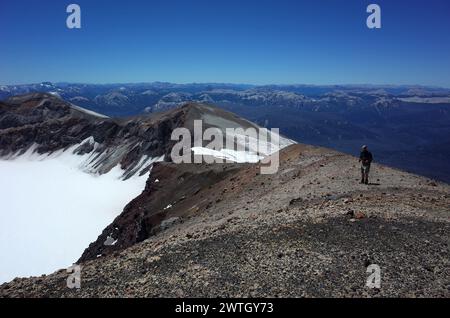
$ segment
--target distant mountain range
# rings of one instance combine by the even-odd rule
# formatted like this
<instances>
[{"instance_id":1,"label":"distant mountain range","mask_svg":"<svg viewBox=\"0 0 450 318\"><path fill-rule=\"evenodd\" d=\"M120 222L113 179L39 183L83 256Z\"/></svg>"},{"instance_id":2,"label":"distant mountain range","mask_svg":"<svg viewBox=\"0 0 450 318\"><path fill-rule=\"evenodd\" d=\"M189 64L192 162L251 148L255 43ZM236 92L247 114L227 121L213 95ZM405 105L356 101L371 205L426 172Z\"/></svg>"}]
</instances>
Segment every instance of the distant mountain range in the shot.
<instances>
[{"instance_id":1,"label":"distant mountain range","mask_svg":"<svg viewBox=\"0 0 450 318\"><path fill-rule=\"evenodd\" d=\"M450 90L445 88L414 86L341 85L325 86L303 85L274 85L260 86L210 83L202 84L143 83L139 84L111 84L105 85L58 83L45 82L37 84L0 86L0 99L6 99L12 96L34 92L44 92L56 95L71 103L92 111L114 117L125 117L145 113L154 113L179 107L189 102L213 104L235 113L261 126L280 128L281 133L299 142L333 148L337 150L357 155L361 144L368 144L377 161L408 171L445 181L450 183L450 168L447 163L450 153Z\"/></svg>"},{"instance_id":2,"label":"distant mountain range","mask_svg":"<svg viewBox=\"0 0 450 318\"><path fill-rule=\"evenodd\" d=\"M196 84L178 84L157 82L153 83L131 84L79 84L43 82L36 84L14 85L0 86L0 100L13 96L36 92L51 93L76 104L109 116L120 116L134 115L144 112L152 112L170 109L189 101L236 104L240 104L248 106L270 106L308 109L317 111L324 110L331 110L339 106L356 107L362 105L384 107L402 102L423 103L450 103L450 89L434 87L412 86L340 85L326 86L304 85L273 85L259 86L239 84L220 84L214 83Z\"/></svg>"}]
</instances>

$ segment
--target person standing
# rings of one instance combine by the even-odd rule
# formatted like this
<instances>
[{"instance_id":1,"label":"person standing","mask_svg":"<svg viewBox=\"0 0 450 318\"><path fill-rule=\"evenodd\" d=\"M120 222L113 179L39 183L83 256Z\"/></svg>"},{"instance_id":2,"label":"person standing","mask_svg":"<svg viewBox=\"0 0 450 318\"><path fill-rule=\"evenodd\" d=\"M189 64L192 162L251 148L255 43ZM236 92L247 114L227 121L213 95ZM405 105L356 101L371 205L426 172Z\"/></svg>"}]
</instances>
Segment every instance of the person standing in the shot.
<instances>
[{"instance_id":1,"label":"person standing","mask_svg":"<svg viewBox=\"0 0 450 318\"><path fill-rule=\"evenodd\" d=\"M368 148L365 144L362 148L360 155L359 162L361 162L361 183L368 184L368 180L370 169L371 164L373 160L372 152L368 151Z\"/></svg>"}]
</instances>

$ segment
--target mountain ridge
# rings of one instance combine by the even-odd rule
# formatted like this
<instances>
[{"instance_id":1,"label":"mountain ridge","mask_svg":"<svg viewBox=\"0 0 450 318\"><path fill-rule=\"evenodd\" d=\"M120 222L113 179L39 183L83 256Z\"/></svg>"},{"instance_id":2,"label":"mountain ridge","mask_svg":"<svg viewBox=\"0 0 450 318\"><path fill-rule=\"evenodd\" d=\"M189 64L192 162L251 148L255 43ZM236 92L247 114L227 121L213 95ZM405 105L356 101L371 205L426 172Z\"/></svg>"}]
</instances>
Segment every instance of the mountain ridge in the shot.
<instances>
[{"instance_id":1,"label":"mountain ridge","mask_svg":"<svg viewBox=\"0 0 450 318\"><path fill-rule=\"evenodd\" d=\"M127 179L136 174L142 175L149 171L153 162L160 160L170 160L170 150L177 141L171 139L171 131L177 127L187 127L192 133L194 128L193 122L197 119L203 119L203 128L218 127L225 133L225 128L220 121L214 122L215 118L226 120L228 124L240 126L247 128L256 126L249 122L214 106L195 103L187 103L182 107L151 115L134 116L125 118L111 118L86 110L49 94L35 93L13 97L4 102L0 103L0 156L5 157L20 156L33 146L33 152L40 154L51 154L57 151L75 147L72 152L77 155L90 155L86 161L86 169L91 172L101 174L107 173L118 164L124 171L123 179Z\"/></svg>"},{"instance_id":2,"label":"mountain ridge","mask_svg":"<svg viewBox=\"0 0 450 318\"><path fill-rule=\"evenodd\" d=\"M105 85L58 83L44 83L45 85L2 86L0 90L0 99L27 92L42 91L56 94L67 101L96 112L113 117L122 117L140 114L146 110L150 113L176 108L193 101L213 104L238 115L260 126L269 128L278 127L284 136L303 143L330 148L350 154L354 154L358 147L364 144L369 145L376 155L378 160L385 164L450 183L450 171L446 162L449 155L448 147L440 146L449 142L450 112L450 90L441 88L414 86L368 85L330 85L326 86L296 85L275 85L253 86L221 84L186 84L180 85L168 83L117 84Z\"/></svg>"},{"instance_id":3,"label":"mountain ridge","mask_svg":"<svg viewBox=\"0 0 450 318\"><path fill-rule=\"evenodd\" d=\"M374 163L368 185L359 183L360 172L358 158L330 149L302 144L284 144L279 151L280 165L275 174L260 174L261 163L176 163L167 160L152 163L152 169L142 193L132 200L84 251L77 263L81 266L81 289L67 288L68 272L64 269L40 277L17 278L0 286L0 297L318 297L449 297L448 268L450 185ZM219 108L193 104L148 117L139 124L166 123L162 132L166 137L176 127L190 126L195 119L205 119L205 127L226 127L230 122L237 126L257 127L251 123ZM382 289L373 289L366 287L367 267L372 264L380 266L382 273ZM113 135L129 136L128 123L135 123L136 119L122 119ZM13 149L3 135L4 129L0 131L0 149ZM101 121L115 121L81 113L95 122ZM38 108L52 107L58 105L42 103ZM53 126L47 124L42 130L48 133ZM3 105L0 109L0 122L4 118ZM25 132L36 125L25 125ZM23 131L15 131L18 138Z\"/></svg>"},{"instance_id":4,"label":"mountain ridge","mask_svg":"<svg viewBox=\"0 0 450 318\"><path fill-rule=\"evenodd\" d=\"M163 196L159 206L172 204L172 220L151 236L126 248L113 251L79 262L82 267L80 290L66 288L67 273L64 269L43 277L16 279L0 286L0 296L25 297L296 297L448 297L448 249L450 186L421 177L376 164L372 168L372 184L366 185L358 184L359 174L356 158L327 149L298 144L283 149L280 153L280 171L274 175L260 175L257 164L231 164L229 174L207 181L199 191L174 202L169 195ZM217 170L219 165L201 166L164 163L156 165L147 183L145 196L158 195L156 187L174 184L175 188L196 192L195 184L200 180L178 179L191 169ZM380 289L371 289L366 286L366 269L371 263L381 266L382 284ZM204 198L213 198L212 204L200 205L189 214L177 215L200 202L202 193ZM134 209L145 208L142 199L134 204ZM174 192L169 186L167 192Z\"/></svg>"}]
</instances>

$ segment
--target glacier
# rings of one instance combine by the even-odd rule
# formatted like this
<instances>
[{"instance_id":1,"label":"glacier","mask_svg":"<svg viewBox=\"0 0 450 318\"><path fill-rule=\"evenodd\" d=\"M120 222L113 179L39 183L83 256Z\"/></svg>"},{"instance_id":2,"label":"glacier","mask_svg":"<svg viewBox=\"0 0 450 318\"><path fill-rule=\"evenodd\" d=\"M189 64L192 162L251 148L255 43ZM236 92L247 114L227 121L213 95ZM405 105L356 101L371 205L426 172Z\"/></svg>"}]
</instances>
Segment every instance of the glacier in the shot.
<instances>
[{"instance_id":1,"label":"glacier","mask_svg":"<svg viewBox=\"0 0 450 318\"><path fill-rule=\"evenodd\" d=\"M37 155L32 148L22 155L0 159L0 189L2 205L0 212L0 283L6 282L18 277L38 276L51 273L59 269L69 267L79 258L86 247L97 238L104 228L112 222L122 211L126 204L142 192L149 173L139 177L138 174L126 180L122 180L123 171L118 165L105 174L99 175L86 172L85 164L89 154L81 156L73 154L74 147L48 155Z\"/></svg>"}]
</instances>

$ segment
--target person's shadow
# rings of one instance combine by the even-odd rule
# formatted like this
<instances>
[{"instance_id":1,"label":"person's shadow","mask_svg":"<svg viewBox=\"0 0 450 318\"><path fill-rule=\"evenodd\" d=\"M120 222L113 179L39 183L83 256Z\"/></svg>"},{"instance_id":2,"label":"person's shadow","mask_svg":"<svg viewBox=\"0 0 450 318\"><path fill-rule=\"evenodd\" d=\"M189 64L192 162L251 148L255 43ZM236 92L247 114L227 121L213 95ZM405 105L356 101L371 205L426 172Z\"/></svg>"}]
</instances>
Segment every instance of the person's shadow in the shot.
<instances>
[{"instance_id":1,"label":"person's shadow","mask_svg":"<svg viewBox=\"0 0 450 318\"><path fill-rule=\"evenodd\" d=\"M375 183L369 182L368 185L376 186L380 186L382 184L378 183Z\"/></svg>"}]
</instances>

